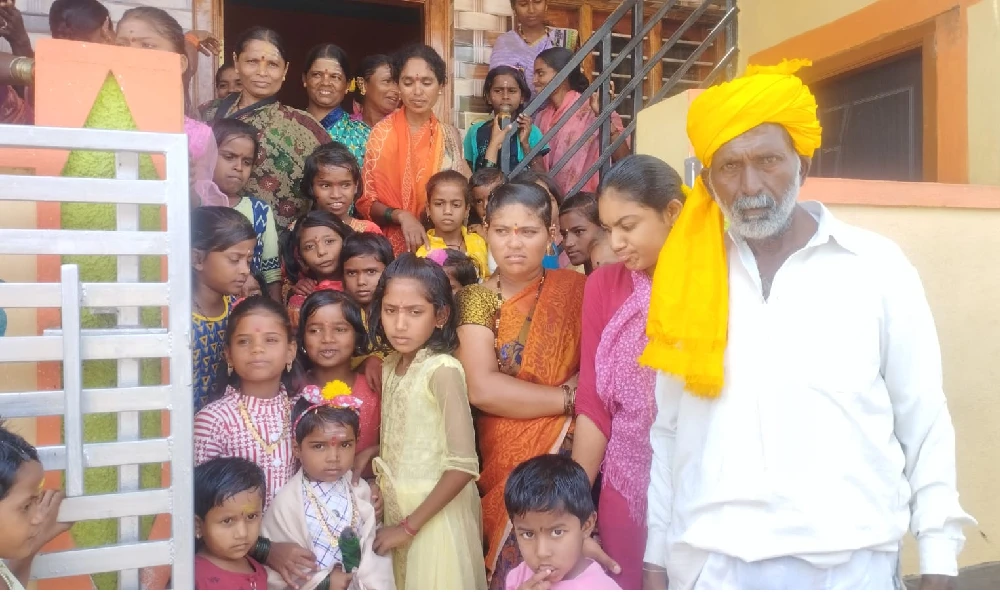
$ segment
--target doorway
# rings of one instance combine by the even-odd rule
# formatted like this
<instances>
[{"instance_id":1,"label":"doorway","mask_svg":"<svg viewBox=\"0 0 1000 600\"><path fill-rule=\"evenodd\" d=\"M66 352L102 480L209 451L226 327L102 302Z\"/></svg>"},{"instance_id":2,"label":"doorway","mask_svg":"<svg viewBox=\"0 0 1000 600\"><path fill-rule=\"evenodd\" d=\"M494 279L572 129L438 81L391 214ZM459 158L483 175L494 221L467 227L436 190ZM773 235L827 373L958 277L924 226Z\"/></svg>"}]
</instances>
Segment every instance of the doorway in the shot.
<instances>
[{"instance_id":1,"label":"doorway","mask_svg":"<svg viewBox=\"0 0 1000 600\"><path fill-rule=\"evenodd\" d=\"M424 8L422 4L408 1L320 0L224 0L223 36L227 43L227 57L231 56L232 46L243 31L255 25L262 25L278 31L285 40L290 63L288 78L279 95L279 100L287 105L303 109L307 106L306 95L301 80L304 58L311 48L320 43L336 43L348 53L352 77L357 66L365 56L376 54L388 54L408 44L422 42L425 38Z\"/></svg>"}]
</instances>

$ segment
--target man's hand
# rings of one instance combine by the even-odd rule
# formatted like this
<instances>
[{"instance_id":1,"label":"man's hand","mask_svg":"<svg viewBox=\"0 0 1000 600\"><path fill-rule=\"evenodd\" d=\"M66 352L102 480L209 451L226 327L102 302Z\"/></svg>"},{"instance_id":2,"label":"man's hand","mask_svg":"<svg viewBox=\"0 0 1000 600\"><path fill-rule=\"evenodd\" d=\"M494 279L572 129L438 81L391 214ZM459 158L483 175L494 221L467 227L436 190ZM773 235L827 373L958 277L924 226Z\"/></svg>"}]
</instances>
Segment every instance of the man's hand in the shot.
<instances>
[{"instance_id":1,"label":"man's hand","mask_svg":"<svg viewBox=\"0 0 1000 600\"><path fill-rule=\"evenodd\" d=\"M920 583L920 590L957 590L957 577L942 575L922 575Z\"/></svg>"},{"instance_id":2,"label":"man's hand","mask_svg":"<svg viewBox=\"0 0 1000 600\"><path fill-rule=\"evenodd\" d=\"M550 590L551 584L548 580L552 573L551 569L542 569L523 583L521 585L517 590Z\"/></svg>"},{"instance_id":3,"label":"man's hand","mask_svg":"<svg viewBox=\"0 0 1000 600\"><path fill-rule=\"evenodd\" d=\"M643 590L668 590L668 577L665 569L657 565L653 565L649 563L643 563Z\"/></svg>"},{"instance_id":4,"label":"man's hand","mask_svg":"<svg viewBox=\"0 0 1000 600\"><path fill-rule=\"evenodd\" d=\"M621 573L621 567L605 552L594 538L587 538L584 542L583 552L584 556L593 560L599 564L603 569L609 573L617 575Z\"/></svg>"},{"instance_id":5,"label":"man's hand","mask_svg":"<svg viewBox=\"0 0 1000 600\"><path fill-rule=\"evenodd\" d=\"M299 589L318 571L314 554L294 543L276 543L272 542L268 556L266 566L270 567L276 571L286 583L290 589Z\"/></svg>"}]
</instances>

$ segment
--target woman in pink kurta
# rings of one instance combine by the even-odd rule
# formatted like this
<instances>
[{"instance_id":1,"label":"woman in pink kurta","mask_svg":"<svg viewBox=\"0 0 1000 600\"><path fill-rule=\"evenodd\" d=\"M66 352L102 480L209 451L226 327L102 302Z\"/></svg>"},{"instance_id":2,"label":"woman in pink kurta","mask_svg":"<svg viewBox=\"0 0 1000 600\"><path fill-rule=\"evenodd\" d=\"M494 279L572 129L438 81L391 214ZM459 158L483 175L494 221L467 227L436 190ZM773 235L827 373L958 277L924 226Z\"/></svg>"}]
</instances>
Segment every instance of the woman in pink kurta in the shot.
<instances>
[{"instance_id":1,"label":"woman in pink kurta","mask_svg":"<svg viewBox=\"0 0 1000 600\"><path fill-rule=\"evenodd\" d=\"M557 132L548 143L550 150L543 158L546 170L551 171L596 120L601 108L595 96L579 108ZM535 123L545 135L573 106L591 83L580 70L573 72L551 95L547 104L535 115ZM552 176L564 193L569 194L591 166L597 163L602 151L598 129L594 131L580 149ZM536 94L540 93L544 88L572 59L573 53L564 48L550 48L540 53L535 61L534 85ZM613 111L610 116L612 142L623 132L623 124L619 115ZM599 178L596 170L579 191L592 192L597 190ZM627 139L610 157L615 160L623 158L630 152Z\"/></svg>"},{"instance_id":2,"label":"woman in pink kurta","mask_svg":"<svg viewBox=\"0 0 1000 600\"><path fill-rule=\"evenodd\" d=\"M611 575L622 589L642 589L642 569L646 538L646 503L652 453L648 434L655 418L654 371L639 365L638 359L647 343L645 328L649 307L652 276L660 250L683 204L682 182L677 172L657 158L638 155L626 158L609 173L602 186L599 199L600 220L609 227L609 243L621 262L596 269L589 277L585 289L582 320L581 363L576 402L577 418L572 457L586 469L593 482L601 471L603 480L598 506L598 531L603 548L622 568L621 575Z\"/></svg>"}]
</instances>

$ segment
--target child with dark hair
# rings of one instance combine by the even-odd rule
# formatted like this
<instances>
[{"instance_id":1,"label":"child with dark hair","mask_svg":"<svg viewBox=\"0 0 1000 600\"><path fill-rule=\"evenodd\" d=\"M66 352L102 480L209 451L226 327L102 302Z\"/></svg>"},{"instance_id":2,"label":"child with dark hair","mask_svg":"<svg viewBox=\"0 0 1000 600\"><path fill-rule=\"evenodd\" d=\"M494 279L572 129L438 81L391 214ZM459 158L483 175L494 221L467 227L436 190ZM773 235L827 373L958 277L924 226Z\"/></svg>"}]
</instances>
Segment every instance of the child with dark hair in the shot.
<instances>
[{"instance_id":1,"label":"child with dark hair","mask_svg":"<svg viewBox=\"0 0 1000 600\"><path fill-rule=\"evenodd\" d=\"M549 590L617 590L621 589L603 570L599 564L585 557L583 553L584 542L591 534L597 520L589 479L585 470L570 458L556 454L546 454L531 459L517 466L508 477L504 492L504 500L524 562L509 572L506 581L506 589Z\"/></svg>"},{"instance_id":2,"label":"child with dark hair","mask_svg":"<svg viewBox=\"0 0 1000 600\"><path fill-rule=\"evenodd\" d=\"M360 412L362 425L357 442L357 452L354 466L355 478L372 476L370 465L372 459L378 452L380 421L380 387L371 387L365 377L356 373L352 358L368 353L368 340L361 309L346 293L330 290L321 290L309 295L302 307L297 339L298 343L298 360L311 384L322 386L332 381L343 381L352 388L354 396L362 401Z\"/></svg>"},{"instance_id":3,"label":"child with dark hair","mask_svg":"<svg viewBox=\"0 0 1000 600\"><path fill-rule=\"evenodd\" d=\"M485 221L486 206L493 190L507 182L507 176L498 168L485 168L474 172L469 181L468 196L471 206L468 230L486 238ZM488 265L492 272L495 265L490 258Z\"/></svg>"},{"instance_id":4,"label":"child with dark hair","mask_svg":"<svg viewBox=\"0 0 1000 600\"><path fill-rule=\"evenodd\" d=\"M571 264L579 271L589 274L594 268L590 261L591 249L606 236L599 217L597 198L595 194L590 192L579 192L565 200L560 207L558 224L563 242L562 247Z\"/></svg>"},{"instance_id":5,"label":"child with dark hair","mask_svg":"<svg viewBox=\"0 0 1000 600\"><path fill-rule=\"evenodd\" d=\"M338 142L331 142L316 149L306 160L301 186L302 195L312 201L311 210L324 210L339 218L353 230L360 233L366 232L382 234L381 228L373 222L355 217L354 203L363 195L361 169L355 157L347 147Z\"/></svg>"},{"instance_id":6,"label":"child with dark hair","mask_svg":"<svg viewBox=\"0 0 1000 600\"><path fill-rule=\"evenodd\" d=\"M322 387L307 385L291 410L291 430L294 437L293 452L302 467L279 492L264 517L263 533L274 542L293 543L313 549L318 569L301 589L337 590L352 589L380 590L395 589L391 560L372 551L380 517L372 500L378 491L363 480L352 484L352 469L360 430L359 413L364 404L343 381L335 380ZM277 572L269 571L268 581L270 589L285 589L285 582Z\"/></svg>"},{"instance_id":7,"label":"child with dark hair","mask_svg":"<svg viewBox=\"0 0 1000 600\"><path fill-rule=\"evenodd\" d=\"M319 289L343 290L343 269L340 255L344 244L355 232L342 221L331 213L314 209L295 223L285 241L282 254L286 280L287 305L293 328L298 326L299 310L308 295Z\"/></svg>"},{"instance_id":8,"label":"child with dark hair","mask_svg":"<svg viewBox=\"0 0 1000 600\"><path fill-rule=\"evenodd\" d=\"M221 457L240 457L252 461L264 471L267 483L264 504L265 508L276 493L295 471L297 466L288 432L289 428L290 397L301 386L302 376L296 361L296 340L287 313L281 305L266 296L255 296L243 300L233 309L225 335L224 355L227 366L220 374L213 395L213 400L194 416L194 453L196 465Z\"/></svg>"},{"instance_id":9,"label":"child with dark hair","mask_svg":"<svg viewBox=\"0 0 1000 600\"><path fill-rule=\"evenodd\" d=\"M192 329L193 401L196 412L206 404L218 376L223 354L223 342L233 298L240 295L250 275L250 266L256 241L256 234L250 222L235 209L218 206L207 206L194 209L191 214L192 276Z\"/></svg>"},{"instance_id":10,"label":"child with dark hair","mask_svg":"<svg viewBox=\"0 0 1000 600\"><path fill-rule=\"evenodd\" d=\"M267 285L263 290L276 300L280 300L281 284L281 269L277 228L271 209L265 201L242 194L250 177L259 147L258 140L259 133L253 126L236 119L220 119L213 124L212 129L218 149L218 153L213 176L214 183L227 198L229 206L239 212L250 221L257 236L250 267L251 273L262 275Z\"/></svg>"},{"instance_id":11,"label":"child with dark hair","mask_svg":"<svg viewBox=\"0 0 1000 600\"><path fill-rule=\"evenodd\" d=\"M487 256L488 252L485 240L476 233L470 233L465 225L470 209L468 198L468 179L461 173L451 170L446 170L432 176L427 183L427 216L434 227L426 232L431 245L418 248L415 254L419 257L425 257L430 250L450 248L465 253L473 260L480 272L488 275Z\"/></svg>"},{"instance_id":12,"label":"child with dark hair","mask_svg":"<svg viewBox=\"0 0 1000 600\"><path fill-rule=\"evenodd\" d=\"M258 272L249 276L243 287L240 297L243 298L262 295L267 288L267 284L263 278Z\"/></svg>"},{"instance_id":13,"label":"child with dark hair","mask_svg":"<svg viewBox=\"0 0 1000 600\"><path fill-rule=\"evenodd\" d=\"M382 428L380 454L375 463L379 486L385 493L386 526L378 532L373 549L381 555L392 553L397 589L486 589L486 582L479 494L475 484L479 469L473 425L463 368L451 354L457 347L457 315L449 281L442 268L432 261L404 253L387 268L379 283L372 314L372 329L377 345L392 350L383 367Z\"/></svg>"},{"instance_id":14,"label":"child with dark hair","mask_svg":"<svg viewBox=\"0 0 1000 600\"><path fill-rule=\"evenodd\" d=\"M43 489L44 470L36 449L21 437L7 429L4 422L0 419L0 590L22 591L30 577L32 561L42 547L57 536L69 529L70 524L57 522L58 511L64 496L61 491Z\"/></svg>"},{"instance_id":15,"label":"child with dark hair","mask_svg":"<svg viewBox=\"0 0 1000 600\"><path fill-rule=\"evenodd\" d=\"M449 280L453 294L457 294L459 290L469 285L479 283L480 276L476 266L468 256L458 251L451 249L437 249L430 252L427 257L434 262L442 266Z\"/></svg>"},{"instance_id":16,"label":"child with dark hair","mask_svg":"<svg viewBox=\"0 0 1000 600\"><path fill-rule=\"evenodd\" d=\"M380 235L367 233L353 235L345 244L342 254L345 290L361 308L361 314L367 336L371 307L379 280L383 272L393 260L393 251L388 239ZM367 350L356 356L352 361L352 368L357 369L363 365L363 371L368 384L373 390L381 391L383 352L375 352L368 343Z\"/></svg>"},{"instance_id":17,"label":"child with dark hair","mask_svg":"<svg viewBox=\"0 0 1000 600\"><path fill-rule=\"evenodd\" d=\"M483 99L493 109L489 119L475 124L469 129L464 142L464 156L473 172L486 168L498 168L501 162L503 141L509 131L516 128L518 133L510 139L510 154L508 170L513 169L542 138L542 132L532 122L531 117L522 111L531 99L531 92L522 72L510 66L501 65L493 68L487 74L483 89ZM531 163L531 168L544 169L543 157L547 152L547 148L543 148Z\"/></svg>"},{"instance_id":18,"label":"child with dark hair","mask_svg":"<svg viewBox=\"0 0 1000 600\"><path fill-rule=\"evenodd\" d=\"M195 560L195 590L267 590L267 574L263 566L248 555L257 541L260 532L266 488L265 477L259 466L243 458L231 457L219 457L196 466L194 470L196 555Z\"/></svg>"}]
</instances>

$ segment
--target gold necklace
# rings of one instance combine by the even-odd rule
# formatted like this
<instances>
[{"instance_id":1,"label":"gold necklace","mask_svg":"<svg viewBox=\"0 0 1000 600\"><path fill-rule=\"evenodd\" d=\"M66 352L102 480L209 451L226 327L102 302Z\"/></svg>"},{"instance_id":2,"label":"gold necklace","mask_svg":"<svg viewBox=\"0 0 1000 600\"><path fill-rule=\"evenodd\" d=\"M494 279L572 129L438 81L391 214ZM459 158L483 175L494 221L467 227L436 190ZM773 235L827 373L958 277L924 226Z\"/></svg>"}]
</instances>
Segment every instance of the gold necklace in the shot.
<instances>
[{"instance_id":1,"label":"gold necklace","mask_svg":"<svg viewBox=\"0 0 1000 600\"><path fill-rule=\"evenodd\" d=\"M329 527L329 515L312 490L311 486L307 480L303 477L303 486L311 504L316 511L319 522L332 547L340 548L339 538L333 534L333 532ZM349 497L349 502L352 514L351 519L351 527L357 535L361 535L358 529L358 510L352 494L348 489Z\"/></svg>"},{"instance_id":2,"label":"gold necklace","mask_svg":"<svg viewBox=\"0 0 1000 600\"><path fill-rule=\"evenodd\" d=\"M267 456L274 454L278 447L288 437L290 424L288 419L284 420L282 431L278 437L269 443L265 441L252 421L246 402L246 396L241 395L238 405L244 424L257 444L258 444ZM282 465L282 461L280 457L274 456L272 460L272 466L278 467ZM283 414L290 414L290 409L289 402L286 396L283 408Z\"/></svg>"}]
</instances>

